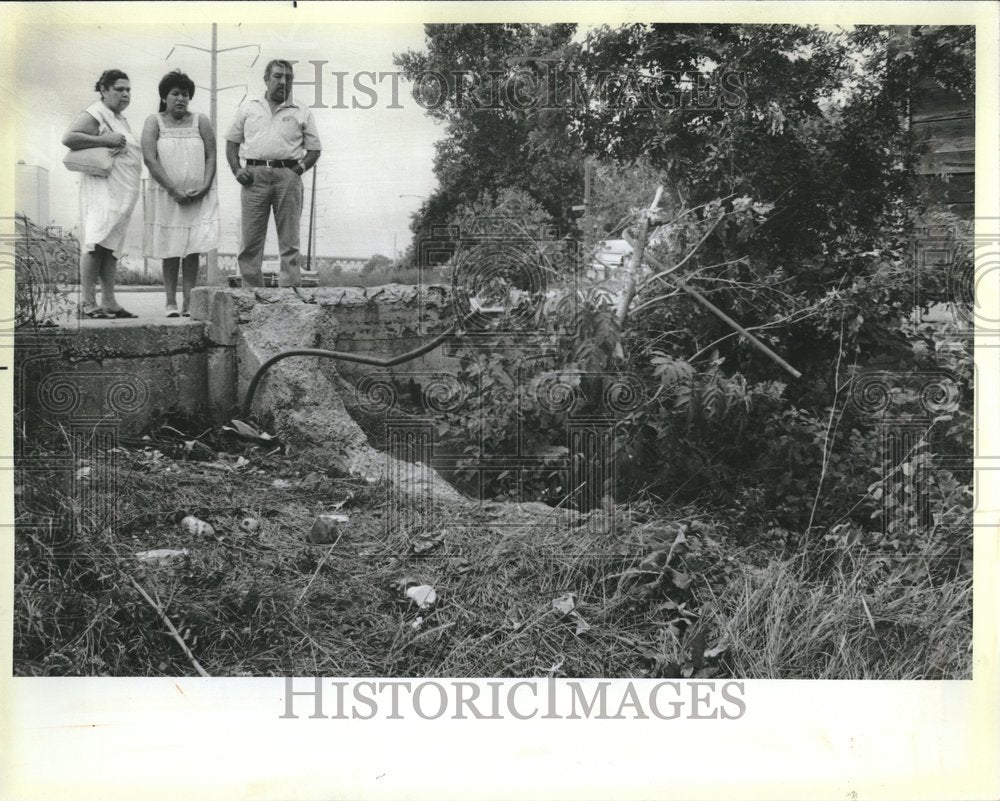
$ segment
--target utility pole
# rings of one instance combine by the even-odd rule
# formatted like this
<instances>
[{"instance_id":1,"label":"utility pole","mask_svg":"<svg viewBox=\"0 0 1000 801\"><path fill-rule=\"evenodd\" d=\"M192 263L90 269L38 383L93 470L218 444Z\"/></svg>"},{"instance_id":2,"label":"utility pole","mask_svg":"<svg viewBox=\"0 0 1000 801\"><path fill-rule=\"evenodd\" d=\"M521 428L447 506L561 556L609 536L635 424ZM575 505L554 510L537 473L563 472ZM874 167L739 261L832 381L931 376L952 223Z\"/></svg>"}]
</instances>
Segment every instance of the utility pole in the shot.
<instances>
[{"instance_id":1,"label":"utility pole","mask_svg":"<svg viewBox=\"0 0 1000 801\"><path fill-rule=\"evenodd\" d=\"M584 166L584 212L583 216L584 236L584 249L585 257L588 261L587 270L593 259L593 250L594 246L593 237L592 198L593 170L593 161L587 157ZM603 272L605 282L609 278L607 265L605 263Z\"/></svg>"},{"instance_id":2,"label":"utility pole","mask_svg":"<svg viewBox=\"0 0 1000 801\"><path fill-rule=\"evenodd\" d=\"M317 169L314 164L313 171L311 189L310 216L309 222L308 243L306 270L311 270L314 238L315 216Z\"/></svg>"},{"instance_id":3,"label":"utility pole","mask_svg":"<svg viewBox=\"0 0 1000 801\"><path fill-rule=\"evenodd\" d=\"M207 90L210 96L210 120L212 129L218 139L217 108L217 96L219 92L234 88L243 87L246 91L246 84L236 84L223 87L217 87L217 65L219 53L251 48L256 48L257 53L250 65L251 69L260 57L260 44L245 45L219 49L217 45L217 23L212 23L211 32L211 48L205 48L181 43L175 44L165 58L167 61L177 48L187 48L209 53L211 58L210 85ZM213 250L206 254L207 268L207 284L211 286L218 286L224 283L218 268L218 250Z\"/></svg>"},{"instance_id":4,"label":"utility pole","mask_svg":"<svg viewBox=\"0 0 1000 801\"><path fill-rule=\"evenodd\" d=\"M573 212L581 213L582 243L582 263L579 267L584 274L589 274L593 260L593 240L592 207L592 183L593 163L590 158L586 158L584 164L584 176L583 203L572 207ZM608 280L606 265L604 271L604 279Z\"/></svg>"}]
</instances>

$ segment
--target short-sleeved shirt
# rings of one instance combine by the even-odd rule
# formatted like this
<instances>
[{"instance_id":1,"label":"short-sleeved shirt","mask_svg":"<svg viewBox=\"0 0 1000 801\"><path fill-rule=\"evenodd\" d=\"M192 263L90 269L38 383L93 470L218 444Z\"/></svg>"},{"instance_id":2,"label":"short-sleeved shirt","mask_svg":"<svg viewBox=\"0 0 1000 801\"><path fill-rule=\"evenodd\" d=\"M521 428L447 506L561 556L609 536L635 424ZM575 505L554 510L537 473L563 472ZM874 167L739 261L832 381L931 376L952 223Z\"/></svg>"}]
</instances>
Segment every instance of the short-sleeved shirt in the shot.
<instances>
[{"instance_id":1,"label":"short-sleeved shirt","mask_svg":"<svg viewBox=\"0 0 1000 801\"><path fill-rule=\"evenodd\" d=\"M298 104L290 99L278 107L273 114L266 98L257 98L246 101L241 105L233 122L226 134L227 141L241 143L240 156L244 158L267 160L276 159L301 159L307 150L321 150L321 145L313 116L309 108Z\"/></svg>"}]
</instances>

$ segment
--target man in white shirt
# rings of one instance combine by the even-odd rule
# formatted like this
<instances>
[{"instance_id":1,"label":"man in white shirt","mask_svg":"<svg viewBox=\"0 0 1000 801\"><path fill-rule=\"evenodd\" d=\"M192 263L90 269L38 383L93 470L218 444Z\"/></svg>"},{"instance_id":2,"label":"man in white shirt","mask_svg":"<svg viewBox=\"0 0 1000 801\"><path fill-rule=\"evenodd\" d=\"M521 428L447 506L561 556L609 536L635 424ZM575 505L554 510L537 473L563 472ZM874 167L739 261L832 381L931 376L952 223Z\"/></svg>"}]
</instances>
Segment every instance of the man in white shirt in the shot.
<instances>
[{"instance_id":1,"label":"man in white shirt","mask_svg":"<svg viewBox=\"0 0 1000 801\"><path fill-rule=\"evenodd\" d=\"M242 187L241 247L238 262L244 286L262 286L261 272L268 219L273 208L279 244L280 262L279 287L299 286L301 282L299 262L299 231L303 200L302 174L313 166L320 156L321 145L313 116L309 108L291 100L293 71L289 61L277 59L269 62L265 70L266 97L247 100L241 105L234 121L226 135L226 156L231 170Z\"/></svg>"}]
</instances>

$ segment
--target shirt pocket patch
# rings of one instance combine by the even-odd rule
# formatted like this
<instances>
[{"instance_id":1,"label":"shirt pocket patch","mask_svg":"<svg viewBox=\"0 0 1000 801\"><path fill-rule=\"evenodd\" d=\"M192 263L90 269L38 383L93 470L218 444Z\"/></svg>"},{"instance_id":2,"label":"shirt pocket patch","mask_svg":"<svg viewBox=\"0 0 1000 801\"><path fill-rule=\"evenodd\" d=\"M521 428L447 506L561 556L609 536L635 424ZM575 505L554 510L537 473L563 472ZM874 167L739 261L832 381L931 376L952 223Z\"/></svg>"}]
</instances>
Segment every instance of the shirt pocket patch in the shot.
<instances>
[{"instance_id":1,"label":"shirt pocket patch","mask_svg":"<svg viewBox=\"0 0 1000 801\"><path fill-rule=\"evenodd\" d=\"M298 121L294 115L285 115L280 120L280 131L283 136L289 139L297 140L302 132Z\"/></svg>"}]
</instances>

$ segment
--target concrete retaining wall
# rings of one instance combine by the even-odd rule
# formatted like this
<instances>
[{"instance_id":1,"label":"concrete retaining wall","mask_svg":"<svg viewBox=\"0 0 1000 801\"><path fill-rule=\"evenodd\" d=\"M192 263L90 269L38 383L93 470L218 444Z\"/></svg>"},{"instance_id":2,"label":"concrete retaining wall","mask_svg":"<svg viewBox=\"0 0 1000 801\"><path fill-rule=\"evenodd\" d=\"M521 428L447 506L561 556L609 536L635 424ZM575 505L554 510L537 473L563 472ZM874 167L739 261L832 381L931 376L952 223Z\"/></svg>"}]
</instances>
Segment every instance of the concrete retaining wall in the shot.
<instances>
[{"instance_id":1,"label":"concrete retaining wall","mask_svg":"<svg viewBox=\"0 0 1000 801\"><path fill-rule=\"evenodd\" d=\"M285 290L246 290L199 287L192 294L192 323L184 325L119 320L106 325L19 332L16 339L17 401L32 425L102 422L127 435L135 435L160 416L174 411L206 416L218 422L234 416L258 362L239 347L241 326L256 329L260 347L277 353L293 341L299 346L354 352L385 358L412 350L447 328L452 318L445 288L390 285L381 288L305 288L298 294ZM319 359L314 366L343 389L348 406L354 407L354 386L366 376L398 386L403 399L414 375L454 371L455 362L443 348L393 370Z\"/></svg>"},{"instance_id":2,"label":"concrete retaining wall","mask_svg":"<svg viewBox=\"0 0 1000 801\"><path fill-rule=\"evenodd\" d=\"M208 379L207 404L214 416L223 420L237 408L258 365L239 346L242 328L273 334L272 350L275 354L292 346L325 349L388 358L413 350L447 329L454 318L445 287L420 287L393 284L381 287L319 288L301 289L297 294L286 290L197 288L191 296L192 319L206 322ZM316 360L317 368L331 381L347 383L341 388L364 386L366 377L380 384L393 383L404 400L416 376L454 373L458 362L442 347L422 357L395 368L382 368L326 359ZM353 405L350 390L344 400L350 409Z\"/></svg>"},{"instance_id":3,"label":"concrete retaining wall","mask_svg":"<svg viewBox=\"0 0 1000 801\"><path fill-rule=\"evenodd\" d=\"M154 418L174 410L198 415L207 411L207 346L202 323L181 326L141 325L122 327L63 329L41 329L37 332L18 332L15 342L15 356L17 408L24 414L26 424L31 431L40 426L111 426L124 435L136 435Z\"/></svg>"}]
</instances>

